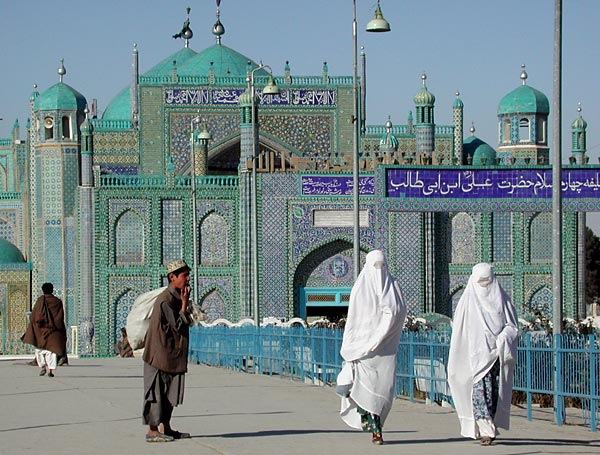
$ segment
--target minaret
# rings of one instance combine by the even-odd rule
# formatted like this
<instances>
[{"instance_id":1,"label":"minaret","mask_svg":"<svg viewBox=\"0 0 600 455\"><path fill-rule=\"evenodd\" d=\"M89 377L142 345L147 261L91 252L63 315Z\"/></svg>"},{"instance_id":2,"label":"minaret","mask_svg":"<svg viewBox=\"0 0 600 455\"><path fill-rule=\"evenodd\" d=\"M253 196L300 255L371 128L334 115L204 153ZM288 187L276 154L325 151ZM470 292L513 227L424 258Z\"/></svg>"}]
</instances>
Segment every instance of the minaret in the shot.
<instances>
[{"instance_id":1,"label":"minaret","mask_svg":"<svg viewBox=\"0 0 600 455\"><path fill-rule=\"evenodd\" d=\"M93 354L94 312L94 258L94 232L95 220L93 207L94 207L93 150L93 127L88 117L88 110L86 106L85 112L86 118L81 126L81 182L78 188L79 213L78 218L78 249L77 253L79 268L78 279L79 303L79 355Z\"/></svg>"},{"instance_id":2,"label":"minaret","mask_svg":"<svg viewBox=\"0 0 600 455\"><path fill-rule=\"evenodd\" d=\"M464 125L463 121L464 117L463 118L464 105L462 101L459 97L461 93L458 91L454 94L456 95L456 99L453 105L453 112L454 134L454 163L460 165L463 161L463 131Z\"/></svg>"},{"instance_id":3,"label":"minaret","mask_svg":"<svg viewBox=\"0 0 600 455\"><path fill-rule=\"evenodd\" d=\"M428 91L426 84L427 75L424 71L421 76L422 82L422 88L420 92L415 95L414 99L416 110L416 122L415 126L416 142L416 156L418 164L431 164L431 160L432 154L435 148L435 131L434 110L435 96Z\"/></svg>"},{"instance_id":4,"label":"minaret","mask_svg":"<svg viewBox=\"0 0 600 455\"><path fill-rule=\"evenodd\" d=\"M576 159L576 163L581 164L585 164L586 158L585 154L586 152L586 133L587 123L582 117L581 112L582 110L580 102L577 109L578 116L572 125L572 154Z\"/></svg>"},{"instance_id":5,"label":"minaret","mask_svg":"<svg viewBox=\"0 0 600 455\"><path fill-rule=\"evenodd\" d=\"M577 228L578 232L577 239L577 266L578 270L577 289L578 300L577 305L577 318L582 319L587 318L586 285L586 212L577 212ZM576 163L581 166L587 164L586 147L586 133L587 123L583 118L581 114L582 109L580 102L577 109L578 116L572 125L572 153L575 158Z\"/></svg>"},{"instance_id":6,"label":"minaret","mask_svg":"<svg viewBox=\"0 0 600 455\"><path fill-rule=\"evenodd\" d=\"M139 120L138 116L139 114L138 102L139 80L139 57L138 52L137 43L134 44L132 55L132 78L130 90L131 112L131 119L133 127L137 129Z\"/></svg>"},{"instance_id":7,"label":"minaret","mask_svg":"<svg viewBox=\"0 0 600 455\"><path fill-rule=\"evenodd\" d=\"M31 202L31 234L32 290L33 294L40 293L41 283L50 282L54 283L55 292L64 302L67 326L76 324L76 284L78 271L74 267L75 263L77 228L76 224L77 210L76 195L80 177L79 158L79 128L85 117L86 100L81 94L63 82L66 70L62 59L58 69L59 82L37 96L33 102L32 129L35 135L30 148L31 179L29 183Z\"/></svg>"},{"instance_id":8,"label":"minaret","mask_svg":"<svg viewBox=\"0 0 600 455\"><path fill-rule=\"evenodd\" d=\"M250 75L248 75L248 88L239 98L239 105L241 113L240 124L240 154L239 177L239 227L240 263L239 267L240 273L240 291L241 317L251 317L254 303L253 247L252 243L254 236L253 231L254 227L253 220L255 197L254 191L257 186L253 179L256 175L252 168L257 163L254 159L254 153L259 150L258 145L258 97L252 90L250 86Z\"/></svg>"},{"instance_id":9,"label":"minaret","mask_svg":"<svg viewBox=\"0 0 600 455\"><path fill-rule=\"evenodd\" d=\"M290 85L292 84L291 69L289 63L289 61L286 61L284 69L284 82L286 85Z\"/></svg>"},{"instance_id":10,"label":"minaret","mask_svg":"<svg viewBox=\"0 0 600 455\"><path fill-rule=\"evenodd\" d=\"M323 84L327 84L329 83L328 66L326 60L323 64L322 73L322 82Z\"/></svg>"}]
</instances>

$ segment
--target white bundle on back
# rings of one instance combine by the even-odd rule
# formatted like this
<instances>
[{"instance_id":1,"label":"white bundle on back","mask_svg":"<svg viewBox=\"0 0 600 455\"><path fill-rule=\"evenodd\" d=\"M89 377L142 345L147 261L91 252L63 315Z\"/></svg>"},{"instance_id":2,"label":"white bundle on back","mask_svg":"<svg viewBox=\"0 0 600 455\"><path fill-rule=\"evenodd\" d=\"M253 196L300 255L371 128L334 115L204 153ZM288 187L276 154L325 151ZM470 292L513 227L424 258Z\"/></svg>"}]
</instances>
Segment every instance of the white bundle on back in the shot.
<instances>
[{"instance_id":1,"label":"white bundle on back","mask_svg":"<svg viewBox=\"0 0 600 455\"><path fill-rule=\"evenodd\" d=\"M147 292L138 296L135 300L127 317L126 328L128 340L133 350L137 350L144 347L145 336L148 329L153 308L158 296L167 288L165 286L157 289Z\"/></svg>"}]
</instances>

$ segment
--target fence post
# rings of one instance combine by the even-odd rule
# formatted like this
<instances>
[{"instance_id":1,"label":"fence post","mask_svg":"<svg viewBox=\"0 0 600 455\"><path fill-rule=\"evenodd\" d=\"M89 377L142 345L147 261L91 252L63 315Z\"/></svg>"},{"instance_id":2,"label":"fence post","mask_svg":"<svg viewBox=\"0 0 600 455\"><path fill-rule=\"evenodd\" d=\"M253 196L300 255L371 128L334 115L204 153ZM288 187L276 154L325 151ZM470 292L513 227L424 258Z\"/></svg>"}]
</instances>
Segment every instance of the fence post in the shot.
<instances>
[{"instance_id":1,"label":"fence post","mask_svg":"<svg viewBox=\"0 0 600 455\"><path fill-rule=\"evenodd\" d=\"M435 404L435 380L434 357L434 334L433 330L428 332L429 351L430 371L429 373L430 377L430 387L428 399L429 399L429 404Z\"/></svg>"},{"instance_id":2,"label":"fence post","mask_svg":"<svg viewBox=\"0 0 600 455\"><path fill-rule=\"evenodd\" d=\"M590 376L590 428L594 433L597 429L597 420L596 418L598 402L594 397L598 396L596 377L596 360L597 356L596 339L595 335L588 335L588 343L590 347L590 368L589 366Z\"/></svg>"},{"instance_id":3,"label":"fence post","mask_svg":"<svg viewBox=\"0 0 600 455\"><path fill-rule=\"evenodd\" d=\"M415 396L414 392L415 388L415 372L414 366L415 362L414 353L414 336L415 332L411 331L409 333L409 360L410 374L409 372L410 382L409 386L410 394L410 401L413 402L415 401Z\"/></svg>"},{"instance_id":4,"label":"fence post","mask_svg":"<svg viewBox=\"0 0 600 455\"><path fill-rule=\"evenodd\" d=\"M525 336L526 344L526 386L527 390L526 392L527 414L527 418L530 422L532 419L532 376L531 349L532 349L531 342L531 334L527 333Z\"/></svg>"},{"instance_id":5,"label":"fence post","mask_svg":"<svg viewBox=\"0 0 600 455\"><path fill-rule=\"evenodd\" d=\"M560 334L553 335L554 343L554 401L555 421L558 426L560 426L565 422L564 407L564 398L562 394L563 373L562 368L562 335Z\"/></svg>"}]
</instances>

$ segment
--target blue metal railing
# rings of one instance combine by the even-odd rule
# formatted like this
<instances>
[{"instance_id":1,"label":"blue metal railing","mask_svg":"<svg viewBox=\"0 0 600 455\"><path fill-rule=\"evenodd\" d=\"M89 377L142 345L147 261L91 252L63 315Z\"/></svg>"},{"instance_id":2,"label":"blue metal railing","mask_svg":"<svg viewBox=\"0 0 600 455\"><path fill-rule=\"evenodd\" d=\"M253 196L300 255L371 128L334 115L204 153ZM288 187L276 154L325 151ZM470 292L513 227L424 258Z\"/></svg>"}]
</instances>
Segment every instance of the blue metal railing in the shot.
<instances>
[{"instance_id":1,"label":"blue metal railing","mask_svg":"<svg viewBox=\"0 0 600 455\"><path fill-rule=\"evenodd\" d=\"M339 353L343 334L342 329L267 326L263 327L209 327L195 326L190 331L190 361L239 371L281 376L323 385L334 384L343 361ZM551 396L554 404L555 422L560 425L565 422L565 398L581 408L583 421L589 424L591 430L596 432L599 412L600 339L592 335L552 335L526 333L519 339L513 390L525 393L528 419L532 421L534 394ZM403 332L399 346L395 391L396 396L405 396L414 401L417 392L424 393L430 402L452 402L446 378L450 332Z\"/></svg>"}]
</instances>

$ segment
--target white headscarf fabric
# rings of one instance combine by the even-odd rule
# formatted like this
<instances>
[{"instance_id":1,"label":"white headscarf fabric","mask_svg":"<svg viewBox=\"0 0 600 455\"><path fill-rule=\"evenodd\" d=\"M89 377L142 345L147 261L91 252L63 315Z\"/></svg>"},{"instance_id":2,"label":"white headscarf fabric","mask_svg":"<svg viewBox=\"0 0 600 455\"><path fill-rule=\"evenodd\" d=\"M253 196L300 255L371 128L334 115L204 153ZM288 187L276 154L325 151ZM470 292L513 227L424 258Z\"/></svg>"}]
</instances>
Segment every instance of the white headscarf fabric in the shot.
<instances>
[{"instance_id":1,"label":"white headscarf fabric","mask_svg":"<svg viewBox=\"0 0 600 455\"><path fill-rule=\"evenodd\" d=\"M341 355L346 362L337 380L338 385L351 385L349 397L342 397L341 417L349 426L360 429L360 417L356 410L357 405L366 410L380 416L382 425L392 405L397 352L401 333L406 315L406 309L400 288L389 273L383 252L374 249L366 257L366 262L351 291L348 313L341 349Z\"/></svg>"},{"instance_id":2,"label":"white headscarf fabric","mask_svg":"<svg viewBox=\"0 0 600 455\"><path fill-rule=\"evenodd\" d=\"M513 376L518 338L518 331L516 309L494 275L492 265L485 263L476 265L456 308L453 319L448 368L448 381L459 420L461 424L461 434L466 437L476 438L477 434L472 405L472 395L473 385L482 379L489 371L498 359L500 363L500 386L497 409L494 421L498 427L509 429L509 423Z\"/></svg>"}]
</instances>

